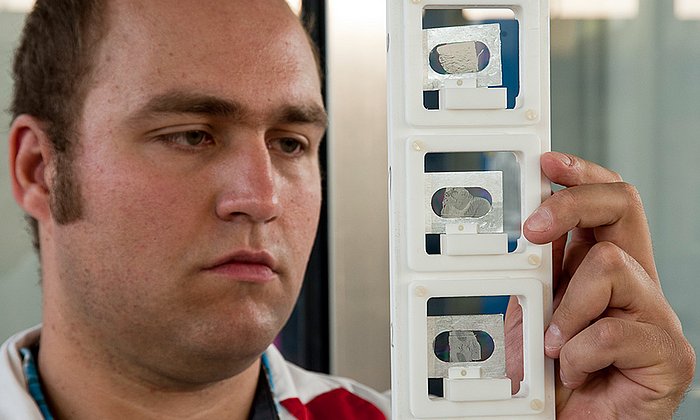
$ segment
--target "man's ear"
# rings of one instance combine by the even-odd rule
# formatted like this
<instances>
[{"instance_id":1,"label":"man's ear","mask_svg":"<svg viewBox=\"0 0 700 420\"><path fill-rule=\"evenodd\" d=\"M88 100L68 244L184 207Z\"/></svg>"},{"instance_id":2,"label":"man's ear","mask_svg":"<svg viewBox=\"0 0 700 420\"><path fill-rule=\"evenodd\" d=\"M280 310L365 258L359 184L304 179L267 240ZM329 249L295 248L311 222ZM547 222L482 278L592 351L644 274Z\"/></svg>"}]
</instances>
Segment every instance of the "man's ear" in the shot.
<instances>
[{"instance_id":1,"label":"man's ear","mask_svg":"<svg viewBox=\"0 0 700 420\"><path fill-rule=\"evenodd\" d=\"M17 202L27 214L38 220L46 220L50 217L49 172L53 152L49 140L40 121L35 117L28 115L20 115L12 123L9 134L9 159L13 194Z\"/></svg>"}]
</instances>

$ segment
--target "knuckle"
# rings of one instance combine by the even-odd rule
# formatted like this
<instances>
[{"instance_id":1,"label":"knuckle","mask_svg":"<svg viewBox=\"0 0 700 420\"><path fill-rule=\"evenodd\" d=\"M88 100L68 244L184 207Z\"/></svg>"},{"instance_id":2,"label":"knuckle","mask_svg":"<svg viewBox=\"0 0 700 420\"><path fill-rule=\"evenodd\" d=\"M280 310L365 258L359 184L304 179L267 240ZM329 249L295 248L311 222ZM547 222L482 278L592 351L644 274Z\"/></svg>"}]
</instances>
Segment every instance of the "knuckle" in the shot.
<instances>
[{"instance_id":1,"label":"knuckle","mask_svg":"<svg viewBox=\"0 0 700 420\"><path fill-rule=\"evenodd\" d=\"M574 209L576 204L576 199L575 195L571 190L571 188L566 188L556 192L552 194L551 200L557 203L558 206L563 207L563 210L570 209Z\"/></svg>"},{"instance_id":2,"label":"knuckle","mask_svg":"<svg viewBox=\"0 0 700 420\"><path fill-rule=\"evenodd\" d=\"M638 190L634 185L624 182L619 182L618 184L623 193L627 200L630 205L633 205L638 208L642 207L642 201L641 196Z\"/></svg>"},{"instance_id":3,"label":"knuckle","mask_svg":"<svg viewBox=\"0 0 700 420\"><path fill-rule=\"evenodd\" d=\"M666 333L665 338L661 344L661 348L663 359L669 369L667 372L667 380L659 383L658 392L665 397L675 400L680 400L692 382L694 377L696 364L696 356L695 351L686 338L681 335L679 337Z\"/></svg>"},{"instance_id":4,"label":"knuckle","mask_svg":"<svg viewBox=\"0 0 700 420\"><path fill-rule=\"evenodd\" d=\"M615 171L609 170L610 172L611 178L613 182L623 182L623 179L621 175Z\"/></svg>"},{"instance_id":5,"label":"knuckle","mask_svg":"<svg viewBox=\"0 0 700 420\"><path fill-rule=\"evenodd\" d=\"M591 248L590 252L591 256L601 267L606 272L616 272L624 268L627 264L627 257L624 251L612 242L599 242Z\"/></svg>"},{"instance_id":6,"label":"knuckle","mask_svg":"<svg viewBox=\"0 0 700 420\"><path fill-rule=\"evenodd\" d=\"M695 351L692 345L684 337L679 344L678 367L678 374L684 386L688 386L692 382L696 367L697 360Z\"/></svg>"},{"instance_id":7,"label":"knuckle","mask_svg":"<svg viewBox=\"0 0 700 420\"><path fill-rule=\"evenodd\" d=\"M593 335L592 339L600 349L607 350L614 348L621 340L625 333L625 326L623 321L616 318L609 317L607 318L602 318L594 324Z\"/></svg>"}]
</instances>

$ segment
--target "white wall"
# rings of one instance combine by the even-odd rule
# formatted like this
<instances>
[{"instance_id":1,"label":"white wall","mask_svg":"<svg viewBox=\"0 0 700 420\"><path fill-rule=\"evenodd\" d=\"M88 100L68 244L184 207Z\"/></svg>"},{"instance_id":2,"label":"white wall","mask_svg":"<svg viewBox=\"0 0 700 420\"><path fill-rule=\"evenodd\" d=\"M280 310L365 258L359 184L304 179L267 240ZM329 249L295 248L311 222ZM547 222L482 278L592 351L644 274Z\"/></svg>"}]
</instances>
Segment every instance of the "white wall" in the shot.
<instances>
[{"instance_id":1,"label":"white wall","mask_svg":"<svg viewBox=\"0 0 700 420\"><path fill-rule=\"evenodd\" d=\"M328 140L331 301L331 369L333 373L354 378L381 391L390 387L388 210L386 119L386 87L385 2L374 0L329 0L327 13L328 109L330 117Z\"/></svg>"}]
</instances>

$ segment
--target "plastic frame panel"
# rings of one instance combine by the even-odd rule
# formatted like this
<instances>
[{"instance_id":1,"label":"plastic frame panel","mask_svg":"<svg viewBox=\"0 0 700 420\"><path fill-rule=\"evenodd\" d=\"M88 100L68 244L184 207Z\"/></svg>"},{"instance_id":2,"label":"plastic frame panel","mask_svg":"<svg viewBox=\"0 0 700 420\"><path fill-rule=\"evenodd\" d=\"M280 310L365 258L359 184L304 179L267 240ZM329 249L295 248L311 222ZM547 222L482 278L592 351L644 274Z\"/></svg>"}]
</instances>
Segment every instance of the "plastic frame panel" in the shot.
<instances>
[{"instance_id":1,"label":"plastic frame panel","mask_svg":"<svg viewBox=\"0 0 700 420\"><path fill-rule=\"evenodd\" d=\"M523 338L523 359L527 361L524 365L524 376L519 393L514 398L496 403L488 401L469 402L469 411L472 416L515 416L542 413L544 409L545 393L545 373L544 350L542 338L544 331L541 307L543 303L543 289L540 280L528 278L499 279L480 278L480 279L448 281L435 279L414 282L410 284L409 306L411 315L409 319L410 371L410 397L411 413L420 418L440 418L459 417L464 411L464 404L445 400L433 400L429 398L427 386L428 368L425 362L428 358L427 302L430 298L439 297L486 296L509 295L517 296L526 320Z\"/></svg>"},{"instance_id":2,"label":"plastic frame panel","mask_svg":"<svg viewBox=\"0 0 700 420\"><path fill-rule=\"evenodd\" d=\"M542 87L538 75L542 73L540 57L543 52L539 31L542 13L547 13L548 5L541 0L472 0L467 2L456 0L404 0L405 12L404 36L406 49L404 66L406 73L404 81L406 114L408 123L424 126L449 125L493 125L509 126L516 125L530 125L539 123L543 108L543 102L541 97ZM412 29L422 27L422 11L427 8L462 8L465 7L509 8L513 10L516 18L520 23L520 48L521 54L520 71L521 89L515 109L496 113L491 110L475 110L470 112L470 118L464 118L461 110L442 110L438 112L424 109L422 96L423 70L423 42L421 32Z\"/></svg>"},{"instance_id":3,"label":"plastic frame panel","mask_svg":"<svg viewBox=\"0 0 700 420\"><path fill-rule=\"evenodd\" d=\"M521 177L521 215L527 215L533 212L541 202L541 198L539 186L541 178L539 164L540 142L535 135L493 135L437 136L414 136L407 138L405 146L407 174L405 184L415 186L423 184L424 165L425 155L429 153L454 152L514 152L520 165ZM424 201L429 199L422 188L409 188L406 195L407 230L407 261L410 268L417 271L465 271L503 269L516 270L538 268L542 259L542 246L531 244L521 236L517 251L507 255L459 257L436 255L428 255L425 251L424 241L425 231L424 225L426 206Z\"/></svg>"}]
</instances>

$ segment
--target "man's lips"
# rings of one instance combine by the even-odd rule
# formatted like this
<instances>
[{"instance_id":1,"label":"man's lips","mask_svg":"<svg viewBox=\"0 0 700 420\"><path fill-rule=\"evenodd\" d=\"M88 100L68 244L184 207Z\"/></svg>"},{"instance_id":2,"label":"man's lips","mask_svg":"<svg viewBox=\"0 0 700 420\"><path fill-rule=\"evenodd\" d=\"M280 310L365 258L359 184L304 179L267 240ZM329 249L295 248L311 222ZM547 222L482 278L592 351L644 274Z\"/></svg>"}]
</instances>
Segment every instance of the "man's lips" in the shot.
<instances>
[{"instance_id":1,"label":"man's lips","mask_svg":"<svg viewBox=\"0 0 700 420\"><path fill-rule=\"evenodd\" d=\"M232 280L257 283L263 283L273 280L277 274L277 262L273 256L266 251L241 250L219 259L204 270L227 277Z\"/></svg>"}]
</instances>

